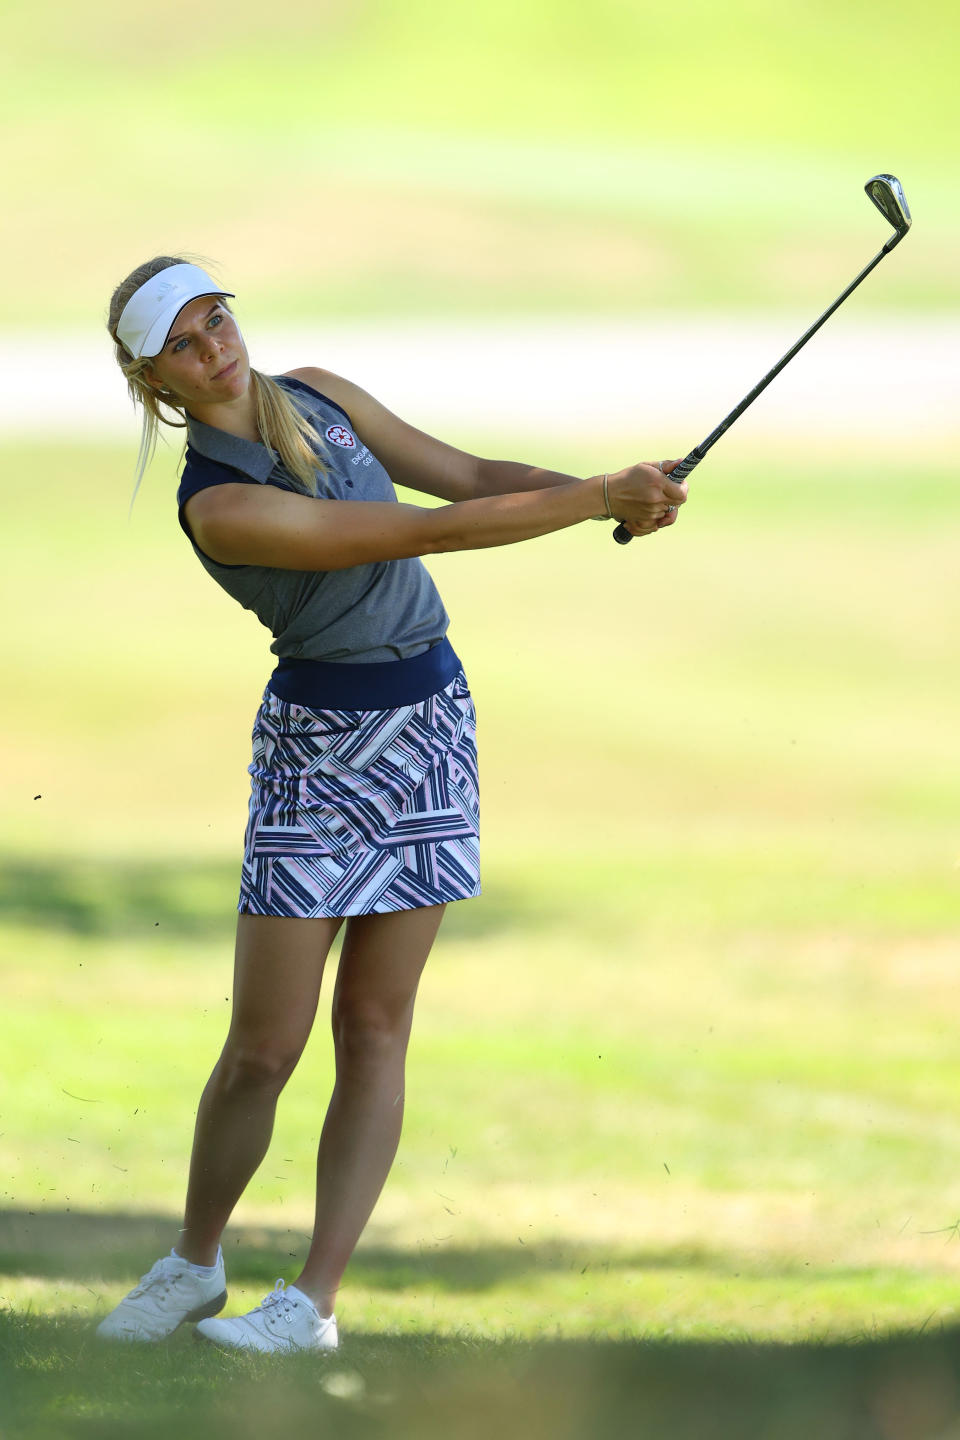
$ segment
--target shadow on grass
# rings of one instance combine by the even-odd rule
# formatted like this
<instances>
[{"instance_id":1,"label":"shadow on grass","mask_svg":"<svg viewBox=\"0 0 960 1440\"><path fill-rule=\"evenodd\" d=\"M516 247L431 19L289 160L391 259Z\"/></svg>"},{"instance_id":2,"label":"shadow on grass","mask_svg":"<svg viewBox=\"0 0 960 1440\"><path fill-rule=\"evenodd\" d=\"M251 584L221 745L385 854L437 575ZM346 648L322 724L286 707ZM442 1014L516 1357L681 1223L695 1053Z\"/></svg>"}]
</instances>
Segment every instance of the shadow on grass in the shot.
<instances>
[{"instance_id":1,"label":"shadow on grass","mask_svg":"<svg viewBox=\"0 0 960 1440\"><path fill-rule=\"evenodd\" d=\"M120 858L96 860L67 856L25 860L12 855L0 855L0 927L14 925L91 937L129 938L151 934L156 929L178 938L220 941L233 934L240 872L240 863L183 858L148 861ZM444 920L444 935L479 939L512 928L538 928L557 919L554 906L521 881L498 880L494 891L479 901L451 905Z\"/></svg>"},{"instance_id":2,"label":"shadow on grass","mask_svg":"<svg viewBox=\"0 0 960 1440\"><path fill-rule=\"evenodd\" d=\"M576 1243L493 1245L460 1248L437 1245L415 1249L362 1242L350 1263L350 1280L369 1288L389 1292L430 1289L446 1293L478 1294L536 1272L605 1271L624 1269L700 1268L713 1271L733 1269L731 1256L689 1249L669 1253L605 1250ZM172 1217L146 1214L0 1210L0 1274L59 1278L93 1286L100 1282L132 1281L169 1248L178 1222ZM271 1287L293 1256L303 1259L310 1237L305 1231L262 1226L230 1225L222 1242L230 1280L238 1285Z\"/></svg>"},{"instance_id":3,"label":"shadow on grass","mask_svg":"<svg viewBox=\"0 0 960 1440\"><path fill-rule=\"evenodd\" d=\"M362 1240L348 1267L350 1282L368 1289L390 1293L433 1291L446 1294L478 1295L514 1281L572 1273L595 1275L620 1271L695 1271L718 1277L761 1276L786 1280L809 1275L802 1259L688 1245L654 1249L608 1246L574 1240L542 1243L489 1244L459 1247L439 1243L415 1248ZM0 1275L59 1279L84 1285L100 1301L97 1285L133 1282L175 1241L177 1221L172 1215L55 1211L34 1212L0 1209ZM270 1288L292 1259L303 1260L311 1237L303 1230L231 1223L222 1241L229 1279L234 1285ZM833 1281L863 1277L864 1268L831 1265Z\"/></svg>"}]
</instances>

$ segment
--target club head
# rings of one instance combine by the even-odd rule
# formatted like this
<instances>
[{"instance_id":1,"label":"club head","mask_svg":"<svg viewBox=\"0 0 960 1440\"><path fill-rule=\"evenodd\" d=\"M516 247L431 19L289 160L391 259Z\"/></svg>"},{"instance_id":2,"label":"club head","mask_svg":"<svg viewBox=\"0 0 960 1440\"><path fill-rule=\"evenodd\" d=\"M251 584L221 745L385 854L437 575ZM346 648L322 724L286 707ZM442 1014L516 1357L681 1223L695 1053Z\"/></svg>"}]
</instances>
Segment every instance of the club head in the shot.
<instances>
[{"instance_id":1,"label":"club head","mask_svg":"<svg viewBox=\"0 0 960 1440\"><path fill-rule=\"evenodd\" d=\"M891 250L906 234L913 222L900 181L895 176L888 174L880 174L871 178L865 185L865 192L896 232L883 248L887 251Z\"/></svg>"}]
</instances>

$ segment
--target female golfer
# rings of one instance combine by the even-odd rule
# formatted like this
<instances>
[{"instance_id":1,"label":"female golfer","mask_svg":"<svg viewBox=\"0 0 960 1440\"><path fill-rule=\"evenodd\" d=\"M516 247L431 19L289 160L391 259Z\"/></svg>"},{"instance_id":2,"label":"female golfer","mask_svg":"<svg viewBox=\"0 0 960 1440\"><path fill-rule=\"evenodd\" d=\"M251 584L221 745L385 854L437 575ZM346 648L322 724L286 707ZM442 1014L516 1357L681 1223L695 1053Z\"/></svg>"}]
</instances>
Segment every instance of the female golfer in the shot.
<instances>
[{"instance_id":1,"label":"female golfer","mask_svg":"<svg viewBox=\"0 0 960 1440\"><path fill-rule=\"evenodd\" d=\"M159 1341L185 1321L199 1321L196 1333L223 1347L268 1351L336 1348L335 1300L342 1274L379 1196L398 1147L403 1111L405 1058L418 982L447 903L480 894L474 708L460 662L446 637L448 615L419 556L517 543L598 517L621 519L637 537L672 524L687 492L652 463L582 479L463 453L407 425L354 383L319 368L301 368L273 378L253 370L225 291L202 269L177 257L158 257L135 270L113 294L108 323L131 394L144 410L138 484L154 447L158 422L186 425L186 461L178 493L179 520L205 570L272 631L276 663L254 724L250 806L241 874L232 1015L227 1038L198 1107L183 1226L175 1245L97 1327L100 1337L126 1341ZM278 1096L298 1061L314 1021L326 956L341 925L346 927L331 1011L337 1076L319 1141L315 1225L309 1254L293 1284L279 1282L259 1307L238 1318L214 1319L227 1300L220 1235L269 1145ZM430 509L397 502L392 481L448 502Z\"/></svg>"}]
</instances>

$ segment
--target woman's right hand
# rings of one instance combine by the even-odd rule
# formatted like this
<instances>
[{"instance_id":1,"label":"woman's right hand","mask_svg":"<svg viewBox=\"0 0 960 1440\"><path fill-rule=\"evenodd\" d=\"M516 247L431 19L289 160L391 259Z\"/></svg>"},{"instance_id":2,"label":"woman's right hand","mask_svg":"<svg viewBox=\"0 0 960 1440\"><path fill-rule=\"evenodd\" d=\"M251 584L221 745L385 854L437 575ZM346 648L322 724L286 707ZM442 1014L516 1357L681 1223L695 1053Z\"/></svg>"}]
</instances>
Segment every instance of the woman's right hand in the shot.
<instances>
[{"instance_id":1,"label":"woman's right hand","mask_svg":"<svg viewBox=\"0 0 960 1440\"><path fill-rule=\"evenodd\" d=\"M668 479L669 473L681 462L677 460L662 462L662 467L654 462L641 462L608 476L607 485L611 514L626 527L633 536L648 535L675 522L678 508L687 500L687 482L674 483Z\"/></svg>"}]
</instances>

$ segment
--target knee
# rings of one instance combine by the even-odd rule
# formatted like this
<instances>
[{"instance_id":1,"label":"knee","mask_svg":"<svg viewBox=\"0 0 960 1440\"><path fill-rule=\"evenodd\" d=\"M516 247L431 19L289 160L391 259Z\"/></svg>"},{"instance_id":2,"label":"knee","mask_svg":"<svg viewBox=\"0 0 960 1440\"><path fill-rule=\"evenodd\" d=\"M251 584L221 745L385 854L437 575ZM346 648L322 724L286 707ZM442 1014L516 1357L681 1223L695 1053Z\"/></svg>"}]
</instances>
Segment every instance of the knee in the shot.
<instances>
[{"instance_id":1,"label":"knee","mask_svg":"<svg viewBox=\"0 0 960 1440\"><path fill-rule=\"evenodd\" d=\"M218 1065L219 1079L222 1088L231 1093L253 1090L281 1090L295 1068L301 1052L300 1048L244 1039L228 1039Z\"/></svg>"},{"instance_id":2,"label":"knee","mask_svg":"<svg viewBox=\"0 0 960 1440\"><path fill-rule=\"evenodd\" d=\"M341 1003L334 1006L332 1017L333 1037L338 1070L346 1068L376 1069L403 1059L405 1053L410 1027L410 1014L408 1008L399 1013L368 1003Z\"/></svg>"}]
</instances>

